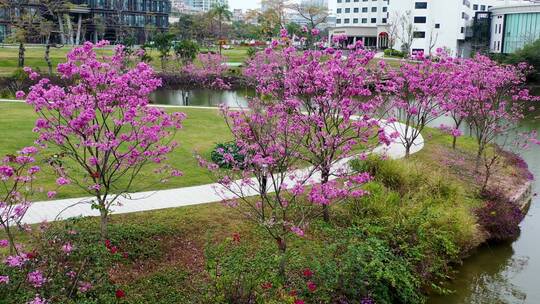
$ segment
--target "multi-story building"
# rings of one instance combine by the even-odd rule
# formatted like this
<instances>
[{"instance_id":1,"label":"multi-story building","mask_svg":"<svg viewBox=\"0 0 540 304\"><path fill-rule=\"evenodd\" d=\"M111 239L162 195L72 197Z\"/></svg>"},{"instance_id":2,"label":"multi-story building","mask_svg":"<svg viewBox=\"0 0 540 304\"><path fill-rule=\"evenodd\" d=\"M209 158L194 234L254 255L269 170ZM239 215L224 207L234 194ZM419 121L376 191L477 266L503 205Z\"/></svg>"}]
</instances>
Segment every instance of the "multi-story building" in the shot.
<instances>
[{"instance_id":1,"label":"multi-story building","mask_svg":"<svg viewBox=\"0 0 540 304\"><path fill-rule=\"evenodd\" d=\"M519 4L495 7L490 10L491 16L491 24L490 51L494 53L502 53L507 54L512 53L526 45L540 38L540 3L536 4Z\"/></svg>"},{"instance_id":2,"label":"multi-story building","mask_svg":"<svg viewBox=\"0 0 540 304\"><path fill-rule=\"evenodd\" d=\"M171 8L170 0L71 0L71 5L67 6L65 11L60 13L65 18L69 16L71 27L78 38L77 42L90 41L96 41L100 39L105 39L115 42L125 37L129 36L134 37L138 43L142 43L147 39L149 30L156 31L164 31L169 27L168 18ZM15 16L4 9L4 11L0 11L0 34L5 34L0 40L10 32L13 24L9 16ZM38 3L37 8L34 3L29 9L40 9L39 1L33 1ZM41 12L47 17L44 9L41 8ZM70 28L66 23L64 31Z\"/></svg>"},{"instance_id":3,"label":"multi-story building","mask_svg":"<svg viewBox=\"0 0 540 304\"><path fill-rule=\"evenodd\" d=\"M470 46L467 42L467 38L472 36L468 30L472 25L475 15L479 12L488 11L491 7L505 2L502 0L409 0L333 0L337 2L335 7L336 27L330 30L330 36L345 35L350 43L361 39L367 47L383 49L389 47L406 50L410 52L419 51L427 53L438 48L445 48L454 56L468 56L470 52Z\"/></svg>"},{"instance_id":4,"label":"multi-story building","mask_svg":"<svg viewBox=\"0 0 540 304\"><path fill-rule=\"evenodd\" d=\"M185 0L185 4L189 7L194 11L199 12L208 12L213 6L218 5L228 5L228 0Z\"/></svg>"}]
</instances>

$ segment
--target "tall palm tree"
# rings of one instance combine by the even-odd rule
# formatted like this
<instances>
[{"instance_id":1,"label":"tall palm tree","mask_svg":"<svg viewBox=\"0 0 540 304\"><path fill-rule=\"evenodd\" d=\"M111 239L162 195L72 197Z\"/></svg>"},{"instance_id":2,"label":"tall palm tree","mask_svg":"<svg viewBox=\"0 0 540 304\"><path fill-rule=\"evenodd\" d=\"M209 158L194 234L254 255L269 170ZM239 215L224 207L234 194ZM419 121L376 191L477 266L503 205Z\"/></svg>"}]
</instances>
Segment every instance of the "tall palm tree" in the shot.
<instances>
[{"instance_id":1,"label":"tall palm tree","mask_svg":"<svg viewBox=\"0 0 540 304\"><path fill-rule=\"evenodd\" d=\"M229 10L229 6L226 4L217 4L213 6L209 12L209 15L213 18L217 18L219 26L219 40L223 39L222 35L222 31L223 21L230 21L233 15ZM219 52L221 55L222 51L222 46L220 41L219 43Z\"/></svg>"}]
</instances>

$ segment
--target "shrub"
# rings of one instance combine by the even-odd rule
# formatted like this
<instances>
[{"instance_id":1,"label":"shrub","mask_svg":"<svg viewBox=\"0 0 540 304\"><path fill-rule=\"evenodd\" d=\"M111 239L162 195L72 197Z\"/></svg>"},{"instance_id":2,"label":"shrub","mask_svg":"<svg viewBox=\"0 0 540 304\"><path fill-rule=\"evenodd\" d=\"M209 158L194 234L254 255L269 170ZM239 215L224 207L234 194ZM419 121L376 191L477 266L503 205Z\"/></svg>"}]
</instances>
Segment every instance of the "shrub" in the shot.
<instances>
[{"instance_id":1,"label":"shrub","mask_svg":"<svg viewBox=\"0 0 540 304\"><path fill-rule=\"evenodd\" d=\"M529 81L540 81L540 52L537 51L540 49L540 38L532 43L525 45L522 49L518 50L514 53L509 55L502 60L506 63L513 64L518 64L522 62L526 62L534 68L534 70L529 76Z\"/></svg>"},{"instance_id":2,"label":"shrub","mask_svg":"<svg viewBox=\"0 0 540 304\"><path fill-rule=\"evenodd\" d=\"M403 257L395 254L389 243L385 240L375 237L367 236L364 228L354 227L333 229L331 236L335 239L329 244L323 244L318 250L307 257L306 263L310 272L310 278L306 277L306 271L300 275L301 279L296 280L296 293L303 299L307 299L309 303L364 303L368 298L379 304L392 303L421 303L425 301L420 289L420 281L416 278L413 266Z\"/></svg>"},{"instance_id":3,"label":"shrub","mask_svg":"<svg viewBox=\"0 0 540 304\"><path fill-rule=\"evenodd\" d=\"M451 264L459 259L460 255L483 241L478 235L476 220L469 207L475 203L466 194L462 187L450 180L444 175L432 169L426 171L420 163L392 160L383 160L375 154L362 161L354 161L351 166L354 170L370 172L375 179L364 188L371 194L358 200L352 200L346 205L351 223L359 227L363 227L366 234L372 237L386 241L393 252L402 257L413 267L415 276L424 288L444 292L439 282L443 281L451 268Z\"/></svg>"},{"instance_id":4,"label":"shrub","mask_svg":"<svg viewBox=\"0 0 540 304\"><path fill-rule=\"evenodd\" d=\"M381 181L387 188L401 192L405 191L408 189L413 188L415 183L421 183L417 180L421 177L413 171L416 170L408 170L404 162L398 160L384 159L377 155L371 155L365 160L355 160L351 162L352 169L357 172L368 172L377 181Z\"/></svg>"},{"instance_id":5,"label":"shrub","mask_svg":"<svg viewBox=\"0 0 540 304\"><path fill-rule=\"evenodd\" d=\"M398 50L392 49L388 49L384 50L384 55L388 57L396 57L403 58L407 55L403 52Z\"/></svg>"},{"instance_id":6,"label":"shrub","mask_svg":"<svg viewBox=\"0 0 540 304\"><path fill-rule=\"evenodd\" d=\"M196 57L199 51L199 46L196 42L189 40L183 40L178 43L174 44L174 51L177 57L181 58L181 59L184 63L188 62L192 62Z\"/></svg>"},{"instance_id":7,"label":"shrub","mask_svg":"<svg viewBox=\"0 0 540 304\"><path fill-rule=\"evenodd\" d=\"M206 269L210 277L211 281L210 293L213 300L212 303L236 303L240 304L259 303L279 284L279 279L276 273L280 257L276 255L273 246L264 244L261 248L255 248L243 241L238 233L234 233L233 235L217 245L208 244L205 253Z\"/></svg>"},{"instance_id":8,"label":"shrub","mask_svg":"<svg viewBox=\"0 0 540 304\"><path fill-rule=\"evenodd\" d=\"M244 163L244 155L240 153L240 149L235 142L227 142L225 143L220 143L216 144L216 145L211 153L211 160L221 168L231 169L235 164L240 164Z\"/></svg>"},{"instance_id":9,"label":"shrub","mask_svg":"<svg viewBox=\"0 0 540 304\"><path fill-rule=\"evenodd\" d=\"M52 300L56 303L112 303L115 297L114 293L115 287L109 279L108 274L115 264L124 259L121 253L115 245L98 242L88 243L83 239L83 235L74 226L47 229L47 227L43 226L33 233L34 240L31 245L23 247L17 255L8 256L5 263L0 264L0 275L8 281L0 285L0 297L3 303L25 303L37 297L44 300Z\"/></svg>"},{"instance_id":10,"label":"shrub","mask_svg":"<svg viewBox=\"0 0 540 304\"><path fill-rule=\"evenodd\" d=\"M247 54L248 58L250 58L254 57L259 50L258 48L254 47L249 47L247 50Z\"/></svg>"},{"instance_id":11,"label":"shrub","mask_svg":"<svg viewBox=\"0 0 540 304\"><path fill-rule=\"evenodd\" d=\"M497 191L486 191L481 195L486 201L481 207L476 209L475 212L478 219L478 222L481 226L489 235L489 240L497 242L512 240L519 236L520 230L519 223L523 220L524 214L516 203L510 201L501 193Z\"/></svg>"}]
</instances>

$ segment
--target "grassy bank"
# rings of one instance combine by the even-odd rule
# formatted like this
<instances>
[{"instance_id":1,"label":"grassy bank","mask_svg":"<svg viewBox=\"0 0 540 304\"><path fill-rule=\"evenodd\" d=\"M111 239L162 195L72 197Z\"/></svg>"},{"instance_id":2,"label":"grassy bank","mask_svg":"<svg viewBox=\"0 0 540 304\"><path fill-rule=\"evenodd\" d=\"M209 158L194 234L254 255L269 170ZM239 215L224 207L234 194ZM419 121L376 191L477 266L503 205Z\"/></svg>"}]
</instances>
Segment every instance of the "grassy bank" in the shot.
<instances>
[{"instance_id":1,"label":"grassy bank","mask_svg":"<svg viewBox=\"0 0 540 304\"><path fill-rule=\"evenodd\" d=\"M144 190L175 188L210 183L211 180L205 170L199 167L194 155L198 153L208 158L216 143L227 141L230 136L223 119L217 109L202 109L184 108L182 109L166 109L170 112L181 111L187 114L183 129L176 134L175 139L181 144L170 156L169 163L184 172L184 176L179 178L172 178L166 183L157 183L152 174L153 167L146 168L138 180L137 188ZM31 107L22 103L0 103L0 136L2 143L0 147L0 156L13 153L23 147L33 144L37 134L32 132L36 117ZM46 189L54 189L55 177L49 167L44 166L44 178L39 180L39 185ZM59 198L86 196L85 192L74 186L68 186L59 193ZM54 149L40 154L40 162L54 154ZM43 199L45 194L42 194L38 199Z\"/></svg>"}]
</instances>

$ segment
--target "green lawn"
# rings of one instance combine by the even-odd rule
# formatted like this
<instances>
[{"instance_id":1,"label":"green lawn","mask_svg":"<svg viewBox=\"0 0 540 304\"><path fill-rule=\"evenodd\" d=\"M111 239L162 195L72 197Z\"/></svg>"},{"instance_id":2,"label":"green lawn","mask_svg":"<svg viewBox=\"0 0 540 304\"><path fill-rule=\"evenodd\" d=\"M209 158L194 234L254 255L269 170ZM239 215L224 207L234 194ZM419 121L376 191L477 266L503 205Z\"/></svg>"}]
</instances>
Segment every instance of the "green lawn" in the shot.
<instances>
[{"instance_id":1,"label":"green lawn","mask_svg":"<svg viewBox=\"0 0 540 304\"><path fill-rule=\"evenodd\" d=\"M169 163L184 172L184 176L170 179L168 183L157 183L153 177L152 168L143 171L139 177L135 191L174 188L210 183L212 181L206 170L199 167L194 155L197 153L208 158L212 149L216 143L228 141L230 134L224 122L217 109L198 109L187 108L183 109L166 109L170 112L179 111L186 113L188 117L185 121L184 128L176 134L176 140L181 144L170 156ZM35 136L32 130L36 116L28 105L19 103L0 103L0 136L1 140L0 155L13 153L23 147L33 143ZM44 171L43 177L38 184L46 189L54 189L55 177L49 169ZM64 188L60 191L59 198L87 195L80 189L73 186ZM53 152L45 152L40 156L45 157ZM44 199L43 194L38 197Z\"/></svg>"},{"instance_id":2,"label":"green lawn","mask_svg":"<svg viewBox=\"0 0 540 304\"><path fill-rule=\"evenodd\" d=\"M5 46L0 48L0 76L10 76L17 69L18 61L18 47L7 47ZM25 55L25 65L41 71L46 72L48 68L44 59L45 47L27 47ZM223 55L226 56L229 62L244 62L247 58L247 47L238 47L228 50L223 50ZM50 57L54 68L54 70L59 63L65 62L67 54L71 48L69 47L64 47L62 48L51 48ZM159 53L155 50L148 50L152 58L151 64L157 71L161 70L161 62L159 58ZM176 68L176 62L172 56L167 65L167 69L172 70ZM109 54L112 52L110 48L102 50L103 54ZM170 55L174 55L173 50Z\"/></svg>"}]
</instances>

